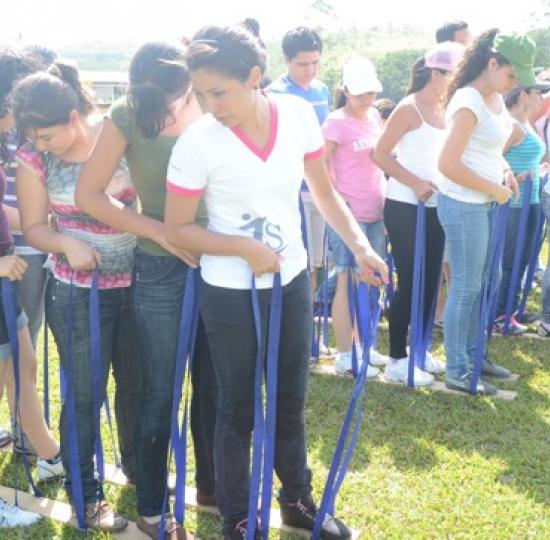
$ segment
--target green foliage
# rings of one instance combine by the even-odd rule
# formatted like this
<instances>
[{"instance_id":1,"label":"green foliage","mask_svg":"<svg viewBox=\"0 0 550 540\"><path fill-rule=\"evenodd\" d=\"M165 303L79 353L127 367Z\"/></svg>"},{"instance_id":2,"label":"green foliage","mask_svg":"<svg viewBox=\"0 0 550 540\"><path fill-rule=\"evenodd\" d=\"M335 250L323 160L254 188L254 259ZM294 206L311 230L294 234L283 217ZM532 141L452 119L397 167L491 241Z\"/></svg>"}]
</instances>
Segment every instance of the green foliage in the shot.
<instances>
[{"instance_id":1,"label":"green foliage","mask_svg":"<svg viewBox=\"0 0 550 540\"><path fill-rule=\"evenodd\" d=\"M550 67L550 28L538 28L528 32L537 44L537 54L535 62L535 66Z\"/></svg>"},{"instance_id":2,"label":"green foliage","mask_svg":"<svg viewBox=\"0 0 550 540\"><path fill-rule=\"evenodd\" d=\"M383 95L397 102L403 97L411 79L411 68L415 61L423 55L425 50L415 50L408 49L404 50L390 52L384 55L378 60L377 65L378 74L384 88Z\"/></svg>"}]
</instances>

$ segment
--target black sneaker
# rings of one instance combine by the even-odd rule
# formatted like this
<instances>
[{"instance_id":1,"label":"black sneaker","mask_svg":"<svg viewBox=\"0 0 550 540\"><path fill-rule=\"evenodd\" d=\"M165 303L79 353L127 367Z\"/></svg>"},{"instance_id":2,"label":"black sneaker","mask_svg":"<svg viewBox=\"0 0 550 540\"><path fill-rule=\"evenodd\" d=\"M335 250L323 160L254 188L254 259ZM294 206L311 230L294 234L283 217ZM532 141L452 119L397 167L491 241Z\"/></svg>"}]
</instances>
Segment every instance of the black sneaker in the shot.
<instances>
[{"instance_id":1,"label":"black sneaker","mask_svg":"<svg viewBox=\"0 0 550 540\"><path fill-rule=\"evenodd\" d=\"M247 523L249 519L245 518L232 527L224 527L224 533L223 540L246 540L247 536ZM261 540L262 536L259 527L256 527L255 535L254 536L254 540Z\"/></svg>"},{"instance_id":2,"label":"black sneaker","mask_svg":"<svg viewBox=\"0 0 550 540\"><path fill-rule=\"evenodd\" d=\"M459 391L461 392L470 393L470 388L472 377L472 373L467 373L461 377L457 378L447 376L445 383L446 387L450 389ZM484 381L480 378L478 378L476 389L477 394L486 395L496 395L498 391L498 388Z\"/></svg>"},{"instance_id":3,"label":"black sneaker","mask_svg":"<svg viewBox=\"0 0 550 540\"><path fill-rule=\"evenodd\" d=\"M311 499L307 500L299 500L295 502L287 502L279 499L282 522L287 526L312 531L315 524L317 513L317 508L315 504ZM343 540L350 539L352 535L351 531L342 521L327 514L321 529L320 538L323 540Z\"/></svg>"},{"instance_id":4,"label":"black sneaker","mask_svg":"<svg viewBox=\"0 0 550 540\"><path fill-rule=\"evenodd\" d=\"M511 371L504 367L487 360L484 360L482 367L482 374L488 376L501 379L509 379L512 375Z\"/></svg>"}]
</instances>

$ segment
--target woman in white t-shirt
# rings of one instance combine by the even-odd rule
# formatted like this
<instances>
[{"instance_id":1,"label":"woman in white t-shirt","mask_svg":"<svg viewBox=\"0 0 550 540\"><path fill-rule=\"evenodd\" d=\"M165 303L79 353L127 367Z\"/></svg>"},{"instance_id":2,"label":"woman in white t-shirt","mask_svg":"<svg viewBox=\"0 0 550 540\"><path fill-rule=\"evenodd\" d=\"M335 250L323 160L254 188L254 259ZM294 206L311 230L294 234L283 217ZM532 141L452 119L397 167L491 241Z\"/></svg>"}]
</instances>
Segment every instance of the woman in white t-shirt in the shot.
<instances>
[{"instance_id":1,"label":"woman in white t-shirt","mask_svg":"<svg viewBox=\"0 0 550 540\"><path fill-rule=\"evenodd\" d=\"M311 474L307 466L304 415L307 386L312 318L306 254L302 240L297 196L304 173L317 206L354 254L365 279L372 280L372 269L386 278L386 265L374 252L342 200L332 188L323 160L324 142L314 111L308 103L292 95L268 96L258 89L266 63L265 53L253 36L241 28L208 27L200 31L190 44L186 56L196 96L209 112L182 135L174 148L168 172L165 220L168 240L176 246L201 254L202 312L220 392L214 447L217 499L224 522L224 539L243 539L249 526L255 528L255 538L261 537L256 525L247 523L250 446L253 418L254 370L257 345L250 293L252 277L255 273L261 311L265 321L275 271L281 273L283 298L279 355L275 469L283 485L279 497L283 523L312 529L317 511L311 497ZM350 531L341 521L329 517L323 524L323 538L350 538ZM199 201L203 194L209 217L208 230L193 225Z\"/></svg>"},{"instance_id":2,"label":"woman in white t-shirt","mask_svg":"<svg viewBox=\"0 0 550 540\"><path fill-rule=\"evenodd\" d=\"M373 160L390 176L386 192L384 220L390 242L398 276L398 285L389 308L390 355L385 374L386 378L393 381L408 383L408 362L407 339L411 315L417 208L420 200L425 204L426 227L425 232L425 288L423 325L427 326L437 289L444 248L444 234L437 217L436 205L438 189L442 176L437 167L437 160L445 139L442 99L446 91L452 72L456 69L466 49L460 44L448 41L435 46L414 64L411 85L406 96L398 105L386 124L374 151ZM433 382L433 373L441 373L445 368L441 362L427 352L423 370L414 366L414 386L427 386ZM397 146L397 159L393 151Z\"/></svg>"},{"instance_id":3,"label":"woman in white t-shirt","mask_svg":"<svg viewBox=\"0 0 550 540\"><path fill-rule=\"evenodd\" d=\"M517 183L502 155L503 148L511 132L512 122L501 97L517 84L528 84L534 76L532 69L535 46L528 37L516 34L504 35L493 29L482 34L468 51L448 90L446 118L449 130L439 160L439 168L445 177L439 188L438 216L445 232L449 253L452 278L444 318L444 341L447 360L447 387L469 393L472 377L480 319L480 306L481 294L488 270L487 264L491 241L491 225L495 203L504 204L510 199L513 189L517 194ZM482 373L495 377L508 378L511 372L485 359ZM480 378L477 384L477 393L495 394L498 389Z\"/></svg>"}]
</instances>

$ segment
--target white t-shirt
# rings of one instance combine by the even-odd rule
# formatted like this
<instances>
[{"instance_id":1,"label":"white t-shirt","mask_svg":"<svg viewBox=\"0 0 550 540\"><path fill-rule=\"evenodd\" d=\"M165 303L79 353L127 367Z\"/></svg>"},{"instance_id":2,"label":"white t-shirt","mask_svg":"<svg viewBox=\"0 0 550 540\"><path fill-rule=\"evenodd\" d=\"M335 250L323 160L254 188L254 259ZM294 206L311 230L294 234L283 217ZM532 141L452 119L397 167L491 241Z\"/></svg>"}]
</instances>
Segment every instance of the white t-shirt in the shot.
<instances>
[{"instance_id":1,"label":"white t-shirt","mask_svg":"<svg viewBox=\"0 0 550 540\"><path fill-rule=\"evenodd\" d=\"M299 208L299 192L304 173L304 160L318 157L324 154L324 141L313 107L303 99L290 95L269 95L271 110L271 130L267 146L261 151L237 128L226 128L208 113L185 131L174 146L168 170L167 189L183 196L204 195L209 220L207 229L222 234L254 237L281 255L281 278L284 286L307 267L307 257L301 234L301 218ZM250 289L252 270L247 261L239 257L203 255L200 260L202 277L208 284L233 289ZM273 275L264 275L256 279L257 288L272 288Z\"/></svg>"},{"instance_id":2,"label":"white t-shirt","mask_svg":"<svg viewBox=\"0 0 550 540\"><path fill-rule=\"evenodd\" d=\"M477 120L460 161L485 179L496 184L502 183L503 177L503 160L502 153L504 146L512 131L512 120L501 97L501 110L499 114L494 114L488 109L482 96L477 89L470 87L464 87L456 91L449 104L446 113L446 125L450 126L454 114L461 109L471 109ZM476 203L485 203L494 201L493 197L482 192L470 189L454 182L445 177L440 187L440 191L450 197L463 202Z\"/></svg>"}]
</instances>

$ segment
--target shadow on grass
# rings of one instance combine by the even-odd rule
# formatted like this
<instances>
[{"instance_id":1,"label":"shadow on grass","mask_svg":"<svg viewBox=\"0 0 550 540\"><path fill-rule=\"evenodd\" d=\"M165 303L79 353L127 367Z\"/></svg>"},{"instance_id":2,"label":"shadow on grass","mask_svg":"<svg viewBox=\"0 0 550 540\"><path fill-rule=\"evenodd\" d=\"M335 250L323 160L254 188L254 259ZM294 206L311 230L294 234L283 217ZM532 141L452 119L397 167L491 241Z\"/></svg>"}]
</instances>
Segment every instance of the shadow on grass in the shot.
<instances>
[{"instance_id":1,"label":"shadow on grass","mask_svg":"<svg viewBox=\"0 0 550 540\"><path fill-rule=\"evenodd\" d=\"M550 467L547 456L550 451L550 418L548 414L550 383L550 348L547 342L523 339L498 340L491 343L491 359L505 365L521 376L517 382L494 381L500 388L517 391L517 398L511 402L491 398L449 395L424 389L417 390L375 383L368 383L362 430L350 468L351 473L364 471L369 464L369 452L385 452L396 469L424 471L445 465L438 454L438 446L457 452L465 459L476 454L486 458L496 457L504 463L505 469L498 478L500 482L530 496L534 501L546 505L550 504ZM311 382L307 413L309 446L315 457L329 468L353 383L350 379L314 375Z\"/></svg>"}]
</instances>

